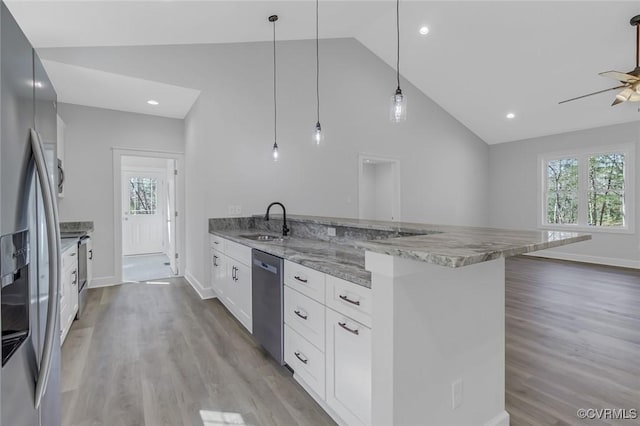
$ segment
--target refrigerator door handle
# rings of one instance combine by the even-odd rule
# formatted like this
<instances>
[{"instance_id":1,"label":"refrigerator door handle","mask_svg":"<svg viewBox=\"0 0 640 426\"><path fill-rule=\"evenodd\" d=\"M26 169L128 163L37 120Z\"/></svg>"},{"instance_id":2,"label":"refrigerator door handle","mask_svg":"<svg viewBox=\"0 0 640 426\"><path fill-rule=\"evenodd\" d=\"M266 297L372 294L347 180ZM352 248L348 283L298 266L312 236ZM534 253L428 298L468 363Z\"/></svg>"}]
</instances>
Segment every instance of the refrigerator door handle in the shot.
<instances>
[{"instance_id":1,"label":"refrigerator door handle","mask_svg":"<svg viewBox=\"0 0 640 426\"><path fill-rule=\"evenodd\" d=\"M59 314L58 310L59 304L58 300L61 263L59 248L60 235L56 199L47 171L43 145L40 136L34 129L30 129L30 141L37 174L41 186L44 205L47 234L49 258L49 294L47 318L42 357L36 385L35 398L35 408L38 409L47 386L47 383L52 365L52 357L55 339L56 322Z\"/></svg>"}]
</instances>

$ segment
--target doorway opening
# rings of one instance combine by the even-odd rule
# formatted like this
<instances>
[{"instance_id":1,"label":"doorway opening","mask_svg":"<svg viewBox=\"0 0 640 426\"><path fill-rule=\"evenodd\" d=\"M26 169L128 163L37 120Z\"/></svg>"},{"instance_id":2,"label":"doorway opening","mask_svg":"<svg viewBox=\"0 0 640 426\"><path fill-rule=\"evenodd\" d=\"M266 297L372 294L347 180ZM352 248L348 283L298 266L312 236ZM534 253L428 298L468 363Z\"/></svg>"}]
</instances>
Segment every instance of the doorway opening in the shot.
<instances>
[{"instance_id":1,"label":"doorway opening","mask_svg":"<svg viewBox=\"0 0 640 426\"><path fill-rule=\"evenodd\" d=\"M400 221L400 164L398 159L386 158L361 154L359 157L359 219L390 221Z\"/></svg>"},{"instance_id":2,"label":"doorway opening","mask_svg":"<svg viewBox=\"0 0 640 426\"><path fill-rule=\"evenodd\" d=\"M149 157L134 155L120 155L121 240L122 282L137 282L170 277L178 274L176 234L177 208L176 183L177 169L177 160L173 158Z\"/></svg>"}]
</instances>

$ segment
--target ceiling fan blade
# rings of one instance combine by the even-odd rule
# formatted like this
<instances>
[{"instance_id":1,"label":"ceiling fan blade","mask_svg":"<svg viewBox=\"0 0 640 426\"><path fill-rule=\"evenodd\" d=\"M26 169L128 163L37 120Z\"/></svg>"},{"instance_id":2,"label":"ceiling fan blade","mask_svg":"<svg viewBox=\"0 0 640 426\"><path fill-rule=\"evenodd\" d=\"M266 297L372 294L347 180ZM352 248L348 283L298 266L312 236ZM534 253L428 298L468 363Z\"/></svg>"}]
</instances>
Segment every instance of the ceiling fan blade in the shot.
<instances>
[{"instance_id":1,"label":"ceiling fan blade","mask_svg":"<svg viewBox=\"0 0 640 426\"><path fill-rule=\"evenodd\" d=\"M630 74L620 72L616 71L608 71L599 73L600 76L607 77L617 80L621 82L629 83L633 83L640 80L640 77Z\"/></svg>"},{"instance_id":2,"label":"ceiling fan blade","mask_svg":"<svg viewBox=\"0 0 640 426\"><path fill-rule=\"evenodd\" d=\"M591 93L577 97L569 99L559 102L559 104L561 104L573 101L587 97L594 95L599 94L610 91L615 90L621 89L627 87L626 85L623 85L619 86L603 90Z\"/></svg>"},{"instance_id":3,"label":"ceiling fan blade","mask_svg":"<svg viewBox=\"0 0 640 426\"><path fill-rule=\"evenodd\" d=\"M635 91L633 90L629 87L625 87L621 92L617 94L612 106L614 106L627 101L630 100Z\"/></svg>"}]
</instances>

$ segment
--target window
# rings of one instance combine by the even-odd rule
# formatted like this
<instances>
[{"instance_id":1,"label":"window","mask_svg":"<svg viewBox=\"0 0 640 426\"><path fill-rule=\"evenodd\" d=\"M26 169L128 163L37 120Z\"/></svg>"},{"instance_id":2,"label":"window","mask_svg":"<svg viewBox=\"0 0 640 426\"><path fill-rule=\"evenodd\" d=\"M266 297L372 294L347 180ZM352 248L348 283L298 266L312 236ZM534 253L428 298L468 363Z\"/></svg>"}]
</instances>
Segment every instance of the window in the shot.
<instances>
[{"instance_id":1,"label":"window","mask_svg":"<svg viewBox=\"0 0 640 426\"><path fill-rule=\"evenodd\" d=\"M155 215L157 212L157 178L139 177L131 177L129 180L129 211L130 215Z\"/></svg>"},{"instance_id":2,"label":"window","mask_svg":"<svg viewBox=\"0 0 640 426\"><path fill-rule=\"evenodd\" d=\"M632 174L633 145L620 148L609 148L601 152L587 151L577 152L560 155L549 155L541 157L542 185L541 225L545 227L562 227L591 230L631 231L633 202L630 198L633 194L631 186L633 182Z\"/></svg>"}]
</instances>

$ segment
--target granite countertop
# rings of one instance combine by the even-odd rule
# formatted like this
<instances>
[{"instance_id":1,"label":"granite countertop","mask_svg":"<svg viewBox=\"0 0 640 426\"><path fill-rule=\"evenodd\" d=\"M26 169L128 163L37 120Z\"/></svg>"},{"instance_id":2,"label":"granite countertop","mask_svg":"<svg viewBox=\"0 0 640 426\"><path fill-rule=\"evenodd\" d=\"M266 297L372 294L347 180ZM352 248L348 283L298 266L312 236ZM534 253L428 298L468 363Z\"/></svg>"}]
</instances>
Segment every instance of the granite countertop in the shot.
<instances>
[{"instance_id":1,"label":"granite countertop","mask_svg":"<svg viewBox=\"0 0 640 426\"><path fill-rule=\"evenodd\" d=\"M318 239L288 237L281 241L272 241L268 242L258 241L242 238L241 235L264 233L264 230L248 229L238 230L211 230L210 233L227 239L268 253L290 261L369 288L371 287L371 274L364 269L364 249L348 244L325 241Z\"/></svg>"},{"instance_id":2,"label":"granite countertop","mask_svg":"<svg viewBox=\"0 0 640 426\"><path fill-rule=\"evenodd\" d=\"M355 228L385 230L415 234L415 235L379 240L353 241L353 244L370 251L455 268L492 260L570 244L590 240L592 235L583 233L556 231L514 230L508 229L425 224L402 222L392 222L369 220L296 215L286 219L293 221L302 221L319 225L334 226L347 226Z\"/></svg>"},{"instance_id":3,"label":"granite countertop","mask_svg":"<svg viewBox=\"0 0 640 426\"><path fill-rule=\"evenodd\" d=\"M441 227L439 232L431 234L371 241L357 241L353 243L367 250L399 257L426 262L447 267L455 268L492 260L499 258L504 258L545 249L561 246L591 239L591 235L568 232L548 231L524 231L484 228L477 228ZM432 231L439 228L432 226Z\"/></svg>"},{"instance_id":4,"label":"granite countertop","mask_svg":"<svg viewBox=\"0 0 640 426\"><path fill-rule=\"evenodd\" d=\"M74 238L61 238L61 253L63 253L72 247L78 244L78 238L76 237Z\"/></svg>"},{"instance_id":5,"label":"granite countertop","mask_svg":"<svg viewBox=\"0 0 640 426\"><path fill-rule=\"evenodd\" d=\"M288 238L282 242L262 242L241 238L240 234L265 233L263 229L238 228L210 229L211 233L266 252L370 288L370 273L364 269L364 252L370 251L453 268L461 267L492 260L570 244L591 239L591 235L573 232L520 230L423 224L400 222L390 222L354 219L293 215L286 218L292 224L353 228L363 230L389 231L404 234L400 237L351 240L332 240L309 238ZM273 215L275 219L282 216Z\"/></svg>"},{"instance_id":6,"label":"granite countertop","mask_svg":"<svg viewBox=\"0 0 640 426\"><path fill-rule=\"evenodd\" d=\"M60 230L61 234L66 235L80 236L85 235L94 231L94 225L93 221L78 221L74 222L60 222Z\"/></svg>"}]
</instances>

